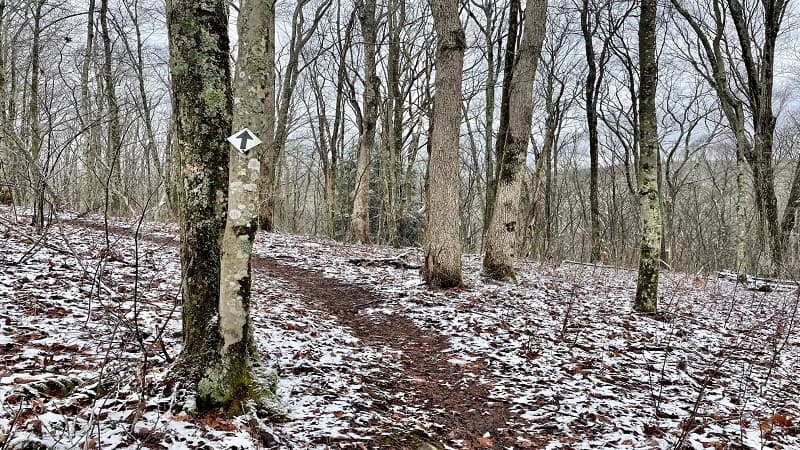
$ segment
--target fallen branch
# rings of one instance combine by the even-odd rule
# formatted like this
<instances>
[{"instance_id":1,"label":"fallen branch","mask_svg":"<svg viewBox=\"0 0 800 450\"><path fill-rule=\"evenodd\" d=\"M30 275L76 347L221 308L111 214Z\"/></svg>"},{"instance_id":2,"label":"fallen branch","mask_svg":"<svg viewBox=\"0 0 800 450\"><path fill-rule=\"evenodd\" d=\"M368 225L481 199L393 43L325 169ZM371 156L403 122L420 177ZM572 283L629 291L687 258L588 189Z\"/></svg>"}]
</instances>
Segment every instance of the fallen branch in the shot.
<instances>
[{"instance_id":1,"label":"fallen branch","mask_svg":"<svg viewBox=\"0 0 800 450\"><path fill-rule=\"evenodd\" d=\"M421 268L421 265L410 263L402 259L408 254L404 254L396 257L388 258L352 258L348 260L349 263L362 266L390 266L403 269L417 270Z\"/></svg>"},{"instance_id":2,"label":"fallen branch","mask_svg":"<svg viewBox=\"0 0 800 450\"><path fill-rule=\"evenodd\" d=\"M766 278L743 275L745 281L742 283L747 290L765 292L793 292L797 290L800 285L797 281ZM724 279L729 281L740 282L742 275L730 270L723 270L718 273L718 278Z\"/></svg>"},{"instance_id":3,"label":"fallen branch","mask_svg":"<svg viewBox=\"0 0 800 450\"><path fill-rule=\"evenodd\" d=\"M561 265L577 265L591 267L606 269L623 270L630 271L637 270L631 268L608 265L603 263L590 263L571 260L563 260Z\"/></svg>"}]
</instances>

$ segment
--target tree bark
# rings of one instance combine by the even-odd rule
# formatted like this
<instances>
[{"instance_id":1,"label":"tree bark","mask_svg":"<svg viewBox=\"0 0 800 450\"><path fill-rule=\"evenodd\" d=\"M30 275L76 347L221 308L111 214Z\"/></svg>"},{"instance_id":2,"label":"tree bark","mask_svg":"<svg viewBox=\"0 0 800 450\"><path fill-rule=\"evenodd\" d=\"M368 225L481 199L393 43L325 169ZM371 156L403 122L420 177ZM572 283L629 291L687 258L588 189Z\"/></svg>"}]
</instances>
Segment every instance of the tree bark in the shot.
<instances>
[{"instance_id":1,"label":"tree bark","mask_svg":"<svg viewBox=\"0 0 800 450\"><path fill-rule=\"evenodd\" d=\"M376 42L377 38L376 13L376 0L363 0L358 4L363 43L364 84L363 103L363 111L361 120L354 196L351 220L352 235L354 242L369 243L370 220L369 213L370 169L371 152L374 144L375 132L377 120L378 86L379 82L376 72Z\"/></svg>"},{"instance_id":2,"label":"tree bark","mask_svg":"<svg viewBox=\"0 0 800 450\"><path fill-rule=\"evenodd\" d=\"M32 6L33 12L33 34L31 50L31 79L29 104L30 128L30 152L33 163L30 168L31 178L34 189L34 195L32 223L37 233L41 233L44 228L44 175L39 164L42 147L42 142L40 126L39 107L40 69L41 29L42 9L46 0L36 0Z\"/></svg>"},{"instance_id":3,"label":"tree bark","mask_svg":"<svg viewBox=\"0 0 800 450\"><path fill-rule=\"evenodd\" d=\"M94 31L95 0L89 0L88 4L87 21L86 45L81 68L81 97L80 118L83 129L82 136L84 165L86 168L84 176L87 182L83 188L86 207L88 211L94 210L97 196L97 186L96 182L97 174L97 150L94 145L95 128L91 108L89 82L89 78L94 46Z\"/></svg>"},{"instance_id":4,"label":"tree bark","mask_svg":"<svg viewBox=\"0 0 800 450\"><path fill-rule=\"evenodd\" d=\"M655 48L656 22L656 0L642 0L638 34L639 46L640 87L639 92L640 145L638 184L642 233L639 261L637 288L634 309L640 312L655 313L657 309L661 238L661 212L657 178L659 145L655 102L657 81L657 64Z\"/></svg>"},{"instance_id":5,"label":"tree bark","mask_svg":"<svg viewBox=\"0 0 800 450\"><path fill-rule=\"evenodd\" d=\"M459 15L458 0L431 0L431 8L437 40L435 89L433 127L431 135L428 172L429 176L427 195L427 218L423 275L428 285L432 287L457 287L462 283L461 260L461 237L459 159L459 136L461 113L462 72L466 39Z\"/></svg>"},{"instance_id":6,"label":"tree bark","mask_svg":"<svg viewBox=\"0 0 800 450\"><path fill-rule=\"evenodd\" d=\"M545 34L546 22L547 0L526 0L525 21L518 59L514 65L512 79L510 83L508 131L504 139L498 139L500 157L494 205L487 234L483 264L484 272L494 279L516 281L513 265L516 249L516 237L522 179L524 175L533 111L533 87L536 70Z\"/></svg>"},{"instance_id":7,"label":"tree bark","mask_svg":"<svg viewBox=\"0 0 800 450\"><path fill-rule=\"evenodd\" d=\"M219 351L221 360L217 367L207 369L201 396L209 396L232 414L240 414L247 401L252 400L261 403L274 395L274 382L258 378L262 375L260 359L253 344L250 320L251 268L252 249L259 222L259 205L258 189L260 174L260 164L255 151L251 150L245 154L230 148L230 159L227 219L221 247L221 264L219 310L219 326L222 339ZM264 101L266 88L264 81L268 40L272 34L268 29L270 0L244 0L240 7L238 23L239 49L234 86L232 129L234 133L247 126L262 132L265 128L264 119L269 105Z\"/></svg>"},{"instance_id":8,"label":"tree bark","mask_svg":"<svg viewBox=\"0 0 800 450\"><path fill-rule=\"evenodd\" d=\"M750 165L753 175L756 204L762 226L761 231L767 239L771 257L771 272L776 275L782 270L783 258L782 231L779 223L777 201L774 184L773 139L776 120L772 108L774 76L774 63L776 43L788 1L784 0L763 0L761 3L764 9L762 18L763 34L763 43L757 51L761 61L755 60L751 46L754 41L750 31L750 24L756 17L747 17L742 4L737 0L728 0L728 5L741 49L741 56L746 74L748 99L753 117L754 128L752 152L745 153L745 157Z\"/></svg>"},{"instance_id":9,"label":"tree bark","mask_svg":"<svg viewBox=\"0 0 800 450\"><path fill-rule=\"evenodd\" d=\"M487 169L486 207L484 213L484 236L488 233L496 202L497 187L503 155L509 127L510 117L510 104L512 84L514 73L514 68L517 58L517 46L519 23L519 17L521 13L520 0L509 0L509 11L508 28L503 63L503 81L501 99L499 125L495 147L495 164L487 160ZM486 244L486 237L484 237L484 251Z\"/></svg>"},{"instance_id":10,"label":"tree bark","mask_svg":"<svg viewBox=\"0 0 800 450\"><path fill-rule=\"evenodd\" d=\"M112 67L112 45L108 22L108 0L101 0L99 15L101 30L101 36L103 44L103 79L105 90L104 95L108 110L108 127L106 157L106 177L105 181L107 193L107 210L108 210L119 214L122 200L121 195L121 165L120 160L122 143L118 102Z\"/></svg>"},{"instance_id":11,"label":"tree bark","mask_svg":"<svg viewBox=\"0 0 800 450\"><path fill-rule=\"evenodd\" d=\"M276 129L275 34L275 1L269 1L264 7L265 32L267 32L263 74L264 87L263 100L265 104L263 127L259 136L262 140L262 145L258 149L260 165L259 192L259 223L262 230L269 232L274 231L274 199L276 182L275 177L279 151L276 140Z\"/></svg>"},{"instance_id":12,"label":"tree bark","mask_svg":"<svg viewBox=\"0 0 800 450\"><path fill-rule=\"evenodd\" d=\"M174 379L188 382L197 394L197 407L200 413L214 410L225 402L224 394L214 393L216 368L222 362L220 350L224 344L219 325L220 271L220 246L226 213L229 154L226 139L231 129L231 115L232 107L227 26L228 19L227 2L220 0L197 2L193 0L171 0L166 3L170 52L170 68L173 90L173 112L176 124L176 151L178 163L180 210L184 347L173 373Z\"/></svg>"},{"instance_id":13,"label":"tree bark","mask_svg":"<svg viewBox=\"0 0 800 450\"><path fill-rule=\"evenodd\" d=\"M599 154L597 108L596 98L601 84L598 80L596 55L593 43L594 32L597 27L592 27L591 19L593 15L590 6L590 0L583 0L581 12L581 28L584 40L587 68L585 91L585 105L587 118L590 161L590 230L591 248L590 259L593 263L601 259L601 248L599 214L598 182L599 172Z\"/></svg>"},{"instance_id":14,"label":"tree bark","mask_svg":"<svg viewBox=\"0 0 800 450\"><path fill-rule=\"evenodd\" d=\"M292 29L290 39L290 50L280 92L280 100L277 106L277 116L274 108L267 111L267 126L269 130L265 129L264 147L260 158L262 175L259 189L261 200L260 215L261 229L272 232L275 228L275 211L278 198L278 189L280 178L280 165L283 155L283 150L288 135L290 115L290 104L301 69L299 65L301 52L314 33L332 1L327 0L317 8L313 21L308 30L304 30L305 22L303 8L311 0L302 0L296 3L292 19ZM275 64L274 31L269 31L271 34L267 49L265 72L267 88L264 101L271 105L275 105ZM275 14L273 2L268 5L267 19L270 30L274 30Z\"/></svg>"}]
</instances>

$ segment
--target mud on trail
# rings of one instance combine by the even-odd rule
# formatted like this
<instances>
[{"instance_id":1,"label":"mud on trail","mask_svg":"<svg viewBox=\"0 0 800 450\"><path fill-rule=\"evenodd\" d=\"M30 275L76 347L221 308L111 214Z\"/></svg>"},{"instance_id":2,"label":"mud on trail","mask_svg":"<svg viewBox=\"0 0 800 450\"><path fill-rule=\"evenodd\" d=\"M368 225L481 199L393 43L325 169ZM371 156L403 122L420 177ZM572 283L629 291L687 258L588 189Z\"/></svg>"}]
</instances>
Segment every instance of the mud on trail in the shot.
<instances>
[{"instance_id":1,"label":"mud on trail","mask_svg":"<svg viewBox=\"0 0 800 450\"><path fill-rule=\"evenodd\" d=\"M379 367L377 371L363 380L367 391L386 392L393 402L401 398L405 406L426 411L433 423L429 430L408 430L370 443L371 447L398 449L434 449L443 444L455 444L463 448L512 448L518 441L506 421L514 415L503 401L492 399L489 394L490 387L475 380L486 379L480 374L485 368L483 363L460 361L453 363L446 351L449 347L445 337L417 326L406 316L364 312L367 307L391 300L361 287L323 276L321 272L280 263L277 258L253 255L252 270L288 282L297 288L296 294L310 302L313 308L329 313L343 325L351 329L364 346L371 346L399 353L403 371L390 373ZM178 246L176 238L150 235L144 232L139 238L163 246ZM105 226L95 222L77 219L68 221L73 224L103 231ZM109 234L132 236L134 231L126 227L108 226Z\"/></svg>"},{"instance_id":2,"label":"mud on trail","mask_svg":"<svg viewBox=\"0 0 800 450\"><path fill-rule=\"evenodd\" d=\"M432 430L435 444L458 440L465 448L506 448L514 445L514 439L508 432L506 421L510 413L504 402L493 401L489 397L489 386L473 381L481 378L479 372L484 369L481 363L455 364L448 362L448 344L443 336L421 329L403 316L363 312L366 306L380 303L387 300L365 289L323 276L320 272L281 264L275 258L259 257L253 260L253 269L292 282L297 288L299 293L313 303L314 307L331 313L344 325L348 326L365 345L390 348L400 352L404 372L391 374L381 372L382 377L373 376L365 382L393 394L402 393L407 404L427 408L435 425ZM396 441L379 443L389 448L419 448L428 438L421 436L398 436Z\"/></svg>"}]
</instances>

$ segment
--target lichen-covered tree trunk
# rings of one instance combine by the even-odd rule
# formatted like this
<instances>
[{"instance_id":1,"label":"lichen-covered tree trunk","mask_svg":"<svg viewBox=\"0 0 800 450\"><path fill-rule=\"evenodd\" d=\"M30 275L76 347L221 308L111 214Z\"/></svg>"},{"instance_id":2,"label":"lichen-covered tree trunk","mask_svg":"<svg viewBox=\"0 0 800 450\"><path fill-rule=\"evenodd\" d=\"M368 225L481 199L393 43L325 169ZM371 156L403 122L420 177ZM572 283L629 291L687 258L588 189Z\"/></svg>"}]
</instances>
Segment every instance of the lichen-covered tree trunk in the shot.
<instances>
[{"instance_id":1,"label":"lichen-covered tree trunk","mask_svg":"<svg viewBox=\"0 0 800 450\"><path fill-rule=\"evenodd\" d=\"M640 201L640 213L642 230L637 287L634 307L636 311L652 313L657 312L658 283L660 263L661 231L662 233L660 203L657 178L659 144L658 139L655 101L657 80L657 62L655 54L656 14L656 0L641 0L640 26L638 36L639 42L640 87L639 98L640 136L640 149L638 186Z\"/></svg>"},{"instance_id":2,"label":"lichen-covered tree trunk","mask_svg":"<svg viewBox=\"0 0 800 450\"><path fill-rule=\"evenodd\" d=\"M745 170L744 151L739 141L737 144L736 167L736 225L737 229L736 238L735 267L740 279L746 278L747 270L747 265L745 252L746 248L746 223L747 219L746 215L745 180Z\"/></svg>"},{"instance_id":3,"label":"lichen-covered tree trunk","mask_svg":"<svg viewBox=\"0 0 800 450\"><path fill-rule=\"evenodd\" d=\"M184 345L179 361L173 370L174 380L188 383L190 388L202 391L201 383L206 377L205 369L221 364L220 353L223 343L219 327L220 245L225 218L228 178L228 144L225 140L231 129L231 102L227 2L220 0L197 2L193 0L171 0L166 3L170 51L170 69L173 91L173 111L175 123L175 145L179 186ZM196 398L199 412L211 411L218 406L213 394Z\"/></svg>"},{"instance_id":4,"label":"lichen-covered tree trunk","mask_svg":"<svg viewBox=\"0 0 800 450\"><path fill-rule=\"evenodd\" d=\"M250 323L251 259L254 238L259 225L259 195L260 163L254 150L243 154L232 148L230 154L228 201L226 224L222 239L219 309L219 329L221 336L218 364L207 367L198 386L199 396L225 408L229 414L240 414L248 401L262 402L274 394L272 383L262 378L260 359L253 344ZM244 127L251 127L255 130L264 130L267 105L264 101L265 93L265 63L269 36L267 11L269 0L245 0L241 3L238 24L239 48L234 87L232 127L235 132Z\"/></svg>"},{"instance_id":5,"label":"lichen-covered tree trunk","mask_svg":"<svg viewBox=\"0 0 800 450\"><path fill-rule=\"evenodd\" d=\"M524 175L533 111L533 87L536 70L545 34L546 22L547 0L527 0L523 33L518 54L518 59L514 65L512 79L510 83L508 132L503 141L498 143L500 156L495 198L486 239L483 269L488 276L498 280L516 281L513 265L516 249L516 237L522 179Z\"/></svg>"},{"instance_id":6,"label":"lichen-covered tree trunk","mask_svg":"<svg viewBox=\"0 0 800 450\"><path fill-rule=\"evenodd\" d=\"M425 236L425 259L423 267L423 276L430 287L452 287L460 285L462 280L460 224L459 136L461 113L462 72L466 39L459 17L458 0L431 0L430 4L437 38L436 68L433 127L431 136L428 171L427 210L427 222Z\"/></svg>"},{"instance_id":7,"label":"lichen-covered tree trunk","mask_svg":"<svg viewBox=\"0 0 800 450\"><path fill-rule=\"evenodd\" d=\"M363 43L364 85L363 102L357 161L355 187L351 220L352 237L355 242L369 243L370 220L369 213L370 168L371 154L374 143L378 109L378 80L376 72L376 42L377 38L376 11L376 0L364 0L358 4Z\"/></svg>"}]
</instances>

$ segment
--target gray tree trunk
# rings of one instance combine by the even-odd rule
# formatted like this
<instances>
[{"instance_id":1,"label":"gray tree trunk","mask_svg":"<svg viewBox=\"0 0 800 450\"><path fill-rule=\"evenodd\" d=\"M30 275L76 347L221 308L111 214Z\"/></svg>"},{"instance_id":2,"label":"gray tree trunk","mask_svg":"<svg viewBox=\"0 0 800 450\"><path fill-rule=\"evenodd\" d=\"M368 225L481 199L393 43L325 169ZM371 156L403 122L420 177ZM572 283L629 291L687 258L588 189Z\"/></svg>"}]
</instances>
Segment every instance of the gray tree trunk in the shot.
<instances>
[{"instance_id":1,"label":"gray tree trunk","mask_svg":"<svg viewBox=\"0 0 800 450\"><path fill-rule=\"evenodd\" d=\"M86 44L81 70L81 101L80 114L81 124L83 128L82 133L83 154L85 170L84 176L86 183L83 188L84 202L88 211L94 210L97 197L97 150L94 144L95 127L91 109L89 79L94 45L94 28L95 0L89 0L88 4L87 21Z\"/></svg>"},{"instance_id":2,"label":"gray tree trunk","mask_svg":"<svg viewBox=\"0 0 800 450\"><path fill-rule=\"evenodd\" d=\"M222 336L219 365L207 369L201 396L207 396L226 407L229 413L237 414L249 399L260 403L274 395L273 382L261 379L260 360L253 344L250 322L251 258L254 239L259 225L259 194L260 164L255 151L251 150L245 155L234 149L230 149L228 204L225 230L222 239L219 309L219 329ZM264 101L266 88L264 81L268 40L272 34L268 29L270 0L244 0L240 7L238 24L239 46L234 87L233 132L249 126L256 130L265 130L266 109L272 107Z\"/></svg>"},{"instance_id":3,"label":"gray tree trunk","mask_svg":"<svg viewBox=\"0 0 800 450\"><path fill-rule=\"evenodd\" d=\"M369 213L370 168L371 154L374 143L378 109L378 86L379 82L376 72L376 44L377 36L376 13L376 0L364 0L358 4L363 43L364 85L362 116L361 120L354 196L351 220L352 237L355 242L369 243L370 220Z\"/></svg>"},{"instance_id":4,"label":"gray tree trunk","mask_svg":"<svg viewBox=\"0 0 800 450\"><path fill-rule=\"evenodd\" d=\"M527 0L522 38L510 85L508 131L503 142L498 142L500 157L495 198L486 239L483 267L486 274L494 279L512 281L516 280L513 264L516 251L516 237L522 179L524 175L533 111L533 84L546 29L547 0Z\"/></svg>"},{"instance_id":5,"label":"gray tree trunk","mask_svg":"<svg viewBox=\"0 0 800 450\"><path fill-rule=\"evenodd\" d=\"M499 125L496 141L494 147L494 162L487 156L487 172L486 203L484 211L484 221L483 225L484 231L483 245L485 250L487 236L496 203L495 199L497 192L497 187L501 164L504 153L505 144L509 130L510 112L510 102L515 63L516 59L519 28L519 22L521 11L520 0L510 0L508 10L509 15L503 64L503 82L501 98ZM487 124L490 129L493 124Z\"/></svg>"},{"instance_id":6,"label":"gray tree trunk","mask_svg":"<svg viewBox=\"0 0 800 450\"><path fill-rule=\"evenodd\" d=\"M275 179L278 150L275 137L276 125L275 56L275 2L271 1L264 5L267 37L264 66L264 89L263 100L266 106L265 111L263 130L256 130L262 140L262 145L255 150L259 153L261 176L259 180L259 199L260 203L259 216L260 227L265 231L272 232L274 228L274 197L276 180Z\"/></svg>"},{"instance_id":7,"label":"gray tree trunk","mask_svg":"<svg viewBox=\"0 0 800 450\"><path fill-rule=\"evenodd\" d=\"M779 223L773 159L773 141L776 118L773 112L774 63L776 48L776 43L788 4L788 0L764 0L760 2L764 12L753 11L751 5L743 5L737 0L728 0L727 2L737 35L747 82L746 92L753 119L754 141L751 150L744 155L751 168L753 176L754 194L761 224L760 232L767 242L771 258L770 271L776 275L783 270L783 258L782 231ZM751 23L760 21L761 30L757 36L753 35Z\"/></svg>"},{"instance_id":8,"label":"gray tree trunk","mask_svg":"<svg viewBox=\"0 0 800 450\"><path fill-rule=\"evenodd\" d=\"M179 186L184 344L180 359L173 372L174 379L187 382L197 393L198 412L212 411L224 404L225 393L216 393L215 369L222 361L220 351L224 343L219 326L220 270L220 246L224 225L227 200L229 149L226 139L231 129L231 113L232 109L230 77L227 2L219 0L198 3L193 0L169 0L167 4L167 12L170 52L170 69L173 91L173 111L176 127L175 145Z\"/></svg>"},{"instance_id":9,"label":"gray tree trunk","mask_svg":"<svg viewBox=\"0 0 800 450\"><path fill-rule=\"evenodd\" d=\"M638 38L639 42L640 89L639 93L640 147L638 184L642 233L640 250L637 289L634 307L636 311L652 313L657 312L658 283L660 264L661 232L662 232L660 202L657 179L659 146L655 103L657 79L657 63L655 50L656 18L656 0L642 0Z\"/></svg>"},{"instance_id":10,"label":"gray tree trunk","mask_svg":"<svg viewBox=\"0 0 800 450\"><path fill-rule=\"evenodd\" d=\"M39 164L42 147L39 112L39 92L40 84L39 80L40 64L42 9L46 0L37 0L32 6L33 12L33 34L31 50L31 79L29 104L30 130L30 152L33 163L30 167L31 180L34 186L34 195L32 223L37 233L42 233L44 226L44 175Z\"/></svg>"},{"instance_id":11,"label":"gray tree trunk","mask_svg":"<svg viewBox=\"0 0 800 450\"><path fill-rule=\"evenodd\" d=\"M745 126L744 103L733 93L728 78L728 71L726 67L727 56L721 45L725 32L724 12L721 5L721 0L714 0L713 4L714 20L714 28L704 29L699 20L688 11L679 0L671 0L678 12L688 23L697 37L702 50L702 54L711 76L705 77L718 96L722 110L735 139L737 168L736 183L737 190L736 205L736 212L737 224L735 262L736 270L741 274L746 274L748 267L745 255L746 236L745 187L745 180L744 165L747 153L752 153L751 144L747 136Z\"/></svg>"},{"instance_id":12,"label":"gray tree trunk","mask_svg":"<svg viewBox=\"0 0 800 450\"><path fill-rule=\"evenodd\" d=\"M102 67L105 99L108 109L108 130L107 137L105 185L107 201L106 207L107 211L120 212L122 200L121 171L121 165L120 161L122 144L121 137L120 119L116 87L112 70L112 45L108 22L108 0L101 0L99 15L103 48L103 63Z\"/></svg>"},{"instance_id":13,"label":"gray tree trunk","mask_svg":"<svg viewBox=\"0 0 800 450\"><path fill-rule=\"evenodd\" d=\"M425 236L425 259L423 267L423 276L430 287L455 287L462 283L460 232L461 228L459 164L459 136L461 117L462 72L466 39L460 19L457 0L431 0L430 4L437 37L436 68L433 126L431 135L428 171L429 180L427 194L427 222Z\"/></svg>"},{"instance_id":14,"label":"gray tree trunk","mask_svg":"<svg viewBox=\"0 0 800 450\"><path fill-rule=\"evenodd\" d=\"M306 21L303 9L311 0L302 0L296 3L292 19L292 26L288 59L280 92L280 100L275 113L275 107L267 112L267 127L264 131L264 144L260 155L262 176L259 189L261 199L260 216L261 228L266 231L273 231L275 227L275 212L277 200L279 199L278 190L283 149L288 135L290 115L290 104L301 69L299 64L301 52L313 35L332 2L328 0L317 7L312 24L304 30ZM271 35L268 43L265 70L267 89L264 100L269 105L275 105L276 96L275 89L275 62L274 31L269 31ZM274 2L267 4L267 20L269 30L274 30L275 17Z\"/></svg>"}]
</instances>

